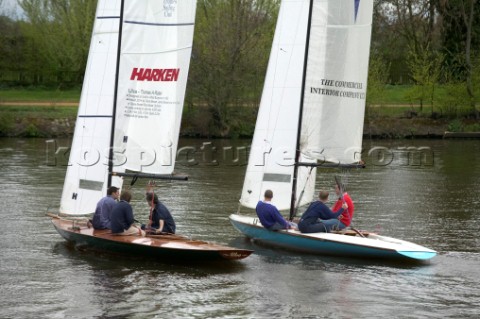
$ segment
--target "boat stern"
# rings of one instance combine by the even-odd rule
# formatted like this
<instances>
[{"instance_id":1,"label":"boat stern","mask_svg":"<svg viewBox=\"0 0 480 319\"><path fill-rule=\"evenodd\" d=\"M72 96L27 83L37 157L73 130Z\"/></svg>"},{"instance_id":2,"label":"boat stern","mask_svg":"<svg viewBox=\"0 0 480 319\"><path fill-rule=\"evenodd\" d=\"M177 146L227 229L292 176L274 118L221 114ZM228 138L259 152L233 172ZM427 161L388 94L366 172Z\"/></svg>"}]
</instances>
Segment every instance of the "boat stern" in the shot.
<instances>
[{"instance_id":1,"label":"boat stern","mask_svg":"<svg viewBox=\"0 0 480 319\"><path fill-rule=\"evenodd\" d=\"M412 259L421 260L427 260L432 258L436 256L437 254L437 252L432 250L424 251L404 251L398 250L400 251L396 251L401 255Z\"/></svg>"}]
</instances>

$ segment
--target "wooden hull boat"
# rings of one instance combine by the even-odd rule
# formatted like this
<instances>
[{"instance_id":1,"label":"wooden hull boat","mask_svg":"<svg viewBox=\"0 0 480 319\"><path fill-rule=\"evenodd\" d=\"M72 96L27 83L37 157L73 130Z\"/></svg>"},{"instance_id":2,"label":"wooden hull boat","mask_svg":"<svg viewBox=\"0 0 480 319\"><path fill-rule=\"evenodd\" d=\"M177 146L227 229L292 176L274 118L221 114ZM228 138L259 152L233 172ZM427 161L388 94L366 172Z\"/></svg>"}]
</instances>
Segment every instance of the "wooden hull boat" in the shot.
<instances>
[{"instance_id":1,"label":"wooden hull boat","mask_svg":"<svg viewBox=\"0 0 480 319\"><path fill-rule=\"evenodd\" d=\"M247 257L254 251L243 249L239 249L198 240L194 240L178 235L147 235L147 237L113 235L109 230L96 230L89 228L85 222L74 221L60 218L52 218L52 223L59 234L68 241L79 245L92 247L96 249L119 253L124 253L130 255L139 255L156 258L163 260L182 260L191 262L202 261L227 260L239 260Z\"/></svg>"},{"instance_id":2,"label":"wooden hull boat","mask_svg":"<svg viewBox=\"0 0 480 319\"><path fill-rule=\"evenodd\" d=\"M167 259L182 259L190 261L223 259L232 260L242 259L250 255L252 251L228 247L175 235L142 237L113 235L108 231L98 231L88 227L83 217L96 211L96 204L104 197L112 185L121 190L125 177L132 177L131 187L139 177L150 179L149 188L156 184L155 180L186 180L186 177L174 175L174 167L190 61L195 21L196 0L183 0L170 6L167 13L161 1L149 0L98 0L88 60L69 160L59 211L60 216L69 216L70 219L51 216L55 228L65 239L78 245L86 245L96 249Z\"/></svg>"}]
</instances>

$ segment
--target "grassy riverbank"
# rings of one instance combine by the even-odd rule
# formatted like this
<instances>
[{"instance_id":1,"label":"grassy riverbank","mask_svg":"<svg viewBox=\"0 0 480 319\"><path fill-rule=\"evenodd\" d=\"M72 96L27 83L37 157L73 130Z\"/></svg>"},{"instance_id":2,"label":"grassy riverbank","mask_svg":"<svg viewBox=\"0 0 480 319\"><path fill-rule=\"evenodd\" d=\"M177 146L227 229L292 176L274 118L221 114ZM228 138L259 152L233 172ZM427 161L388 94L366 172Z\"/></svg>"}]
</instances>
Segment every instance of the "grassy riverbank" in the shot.
<instances>
[{"instance_id":1,"label":"grassy riverbank","mask_svg":"<svg viewBox=\"0 0 480 319\"><path fill-rule=\"evenodd\" d=\"M68 137L72 136L77 114L77 106L41 106L35 105L25 106L14 106L0 105L0 136L17 137ZM449 127L450 121L443 119L432 119L425 117L408 118L402 115L406 108L384 109L385 108L375 108L376 115L365 118L364 137L379 138L431 137L441 137ZM191 123L184 123L182 126L182 135L195 136L203 137L207 135L194 131ZM253 115L249 120L253 131L255 119Z\"/></svg>"},{"instance_id":2,"label":"grassy riverbank","mask_svg":"<svg viewBox=\"0 0 480 319\"><path fill-rule=\"evenodd\" d=\"M0 89L0 103L4 104L24 102L43 102L60 103L64 102L73 103L78 103L80 97L81 89L77 88L65 90L52 89L36 88L11 88L7 89Z\"/></svg>"},{"instance_id":3,"label":"grassy riverbank","mask_svg":"<svg viewBox=\"0 0 480 319\"><path fill-rule=\"evenodd\" d=\"M29 105L16 106L0 105L0 136L9 137L68 137L73 135L73 131L75 124L78 106L47 106Z\"/></svg>"},{"instance_id":4,"label":"grassy riverbank","mask_svg":"<svg viewBox=\"0 0 480 319\"><path fill-rule=\"evenodd\" d=\"M31 89L2 89L0 93L0 136L19 137L67 137L72 136L75 123L81 89L59 90ZM367 107L365 119L364 134L366 138L442 137L445 131L480 131L480 123L474 120L462 119L454 119L440 116L427 107L421 108L417 105L411 104L408 100L409 86L388 86L380 104ZM192 115L191 109L184 115L181 134L188 136L209 136L207 123L209 116L207 108L197 107ZM236 122L232 125L243 126L241 136L250 136L253 132L256 114L251 108L246 106L244 110L236 108L235 115ZM231 136L239 136L237 133ZM441 90L438 94L442 94Z\"/></svg>"}]
</instances>

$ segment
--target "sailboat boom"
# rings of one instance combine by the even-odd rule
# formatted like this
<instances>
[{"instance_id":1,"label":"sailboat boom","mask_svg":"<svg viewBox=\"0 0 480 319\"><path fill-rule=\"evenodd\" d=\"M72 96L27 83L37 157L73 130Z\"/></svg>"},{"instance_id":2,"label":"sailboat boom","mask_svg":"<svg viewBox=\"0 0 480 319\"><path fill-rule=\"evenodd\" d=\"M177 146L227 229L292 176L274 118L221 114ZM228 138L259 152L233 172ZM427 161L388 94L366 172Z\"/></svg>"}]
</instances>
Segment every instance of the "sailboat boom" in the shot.
<instances>
[{"instance_id":1,"label":"sailboat boom","mask_svg":"<svg viewBox=\"0 0 480 319\"><path fill-rule=\"evenodd\" d=\"M139 178L159 179L168 180L181 180L185 181L189 179L187 175L182 175L162 174L157 174L137 173L128 173L116 172L112 172L111 175L112 176L128 177Z\"/></svg>"},{"instance_id":2,"label":"sailboat boom","mask_svg":"<svg viewBox=\"0 0 480 319\"><path fill-rule=\"evenodd\" d=\"M346 164L336 163L324 163L326 162L316 163L303 162L299 162L295 164L296 166L311 167L332 168L365 168L365 164L363 163Z\"/></svg>"}]
</instances>

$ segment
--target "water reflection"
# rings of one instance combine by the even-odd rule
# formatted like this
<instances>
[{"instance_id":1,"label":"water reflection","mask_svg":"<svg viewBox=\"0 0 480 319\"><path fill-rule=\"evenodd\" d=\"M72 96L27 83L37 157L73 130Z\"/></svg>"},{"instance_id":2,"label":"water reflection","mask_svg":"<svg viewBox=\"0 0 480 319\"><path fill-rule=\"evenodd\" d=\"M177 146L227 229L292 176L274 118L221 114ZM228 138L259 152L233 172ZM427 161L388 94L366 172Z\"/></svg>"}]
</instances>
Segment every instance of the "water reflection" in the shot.
<instances>
[{"instance_id":1,"label":"water reflection","mask_svg":"<svg viewBox=\"0 0 480 319\"><path fill-rule=\"evenodd\" d=\"M236 286L242 285L239 273L245 271L245 266L241 263L205 264L193 265L164 262L160 263L151 259L129 257L104 253L93 252L89 250L79 250L73 246L62 242L55 245L53 250L59 259L66 261L66 269L73 268L82 268L81 272L75 275L75 279L83 283L80 289L88 292L89 298L80 295L81 290L74 289L70 294L82 300L88 300L91 316L105 315L114 316L126 313L135 305L135 311L144 315L150 315L173 312L189 317L188 310L192 304L205 303L201 299L210 298L215 295L220 299L224 299L233 294L236 301L244 292Z\"/></svg>"},{"instance_id":2,"label":"water reflection","mask_svg":"<svg viewBox=\"0 0 480 319\"><path fill-rule=\"evenodd\" d=\"M177 221L178 231L187 236L256 250L253 255L237 264L210 266L185 265L108 254L84 250L67 245L44 216L48 208L58 208L65 172L65 166L52 167L45 164L45 141L41 139L0 139L0 172L2 186L0 212L3 226L0 262L0 281L5 293L0 295L2 317L10 318L67 317L75 318L98 317L143 318L148 317L209 318L316 317L357 317L456 318L479 317L477 304L480 297L480 245L477 233L480 223L480 164L474 160L480 156L480 143L476 141L366 141L366 148L378 146L393 150L411 145L415 147L428 146L434 151L434 166L408 166L403 159L386 166L370 165L361 170L353 170L347 174L349 191L356 204L354 226L422 244L441 252L431 261L422 265L408 264L393 264L375 261L308 255L269 248L252 243L235 231L228 221L228 215L237 210L245 167L240 165L211 165L181 166L177 169L190 175L189 182L161 183L156 191L171 209ZM148 208L143 199L145 185L139 184L134 187L134 207L140 221L148 218ZM335 170L320 170L316 187L333 191ZM246 146L250 141L214 141L214 146ZM204 140L181 140L182 145L192 145L199 150Z\"/></svg>"}]
</instances>

